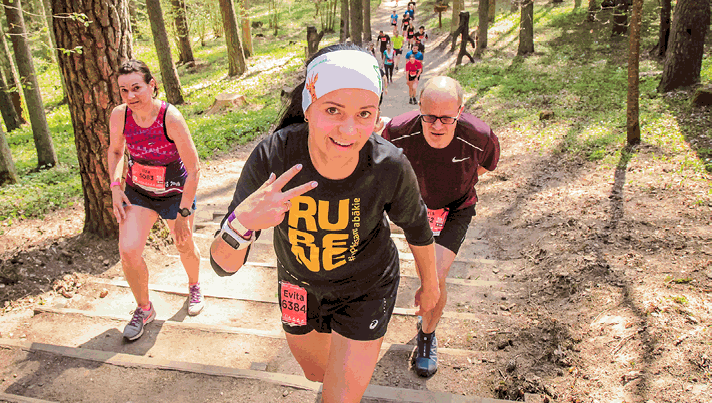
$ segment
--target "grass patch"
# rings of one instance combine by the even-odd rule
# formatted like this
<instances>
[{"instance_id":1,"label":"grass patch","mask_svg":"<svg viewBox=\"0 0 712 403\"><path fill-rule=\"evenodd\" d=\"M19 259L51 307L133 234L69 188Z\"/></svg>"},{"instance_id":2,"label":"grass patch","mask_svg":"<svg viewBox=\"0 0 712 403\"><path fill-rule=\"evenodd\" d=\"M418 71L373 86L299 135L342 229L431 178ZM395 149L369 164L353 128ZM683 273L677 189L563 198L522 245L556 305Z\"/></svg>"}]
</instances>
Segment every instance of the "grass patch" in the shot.
<instances>
[{"instance_id":1,"label":"grass patch","mask_svg":"<svg viewBox=\"0 0 712 403\"><path fill-rule=\"evenodd\" d=\"M495 128L514 127L529 134L532 139L543 148L615 166L626 140L626 113L628 37L611 37L611 11L598 12L596 22L586 22L587 11L585 7L573 8L573 1L557 6L541 3L535 4L535 54L525 58L517 57L519 12L502 11L489 31L488 38L489 45L481 60L474 64L467 64L451 71L450 75L461 82L469 98L466 104L468 109L477 109L476 113ZM689 92L673 95L656 93L663 64L648 57L647 52L657 41L658 18L656 4L646 2L642 24L640 72L640 113L641 135L644 142L663 146L667 152L686 154L695 138L704 139L712 124L708 113L691 111L689 107ZM697 148L698 160L687 162L683 168L698 173L712 170L710 146ZM708 56L703 63L702 82L709 82L712 77L712 62ZM554 112L554 121L539 122L539 113L546 110Z\"/></svg>"}]
</instances>

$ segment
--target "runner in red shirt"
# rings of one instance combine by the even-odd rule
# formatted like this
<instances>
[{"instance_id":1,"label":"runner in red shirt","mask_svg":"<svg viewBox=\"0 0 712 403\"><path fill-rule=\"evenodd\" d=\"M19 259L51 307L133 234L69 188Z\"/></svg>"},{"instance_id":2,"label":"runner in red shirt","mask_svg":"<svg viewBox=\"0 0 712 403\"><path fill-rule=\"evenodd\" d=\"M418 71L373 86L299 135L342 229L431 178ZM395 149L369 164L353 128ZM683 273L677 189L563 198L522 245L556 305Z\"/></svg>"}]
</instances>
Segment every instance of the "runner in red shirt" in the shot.
<instances>
[{"instance_id":1,"label":"runner in red shirt","mask_svg":"<svg viewBox=\"0 0 712 403\"><path fill-rule=\"evenodd\" d=\"M462 89L458 82L448 77L435 77L423 85L420 98L420 110L407 113L393 118L385 127L382 136L404 151L416 174L421 194L427 207L436 244L436 262L441 294L435 309L423 315L421 324L418 328L418 350L415 356L414 368L420 376L432 376L437 370L437 342L434 332L447 300L446 277L464 239L471 219L475 214L477 195L474 187L481 175L496 168L500 153L498 139L487 124L470 114L464 112Z\"/></svg>"},{"instance_id":2,"label":"runner in red shirt","mask_svg":"<svg viewBox=\"0 0 712 403\"><path fill-rule=\"evenodd\" d=\"M417 104L416 96L416 92L420 76L422 72L422 63L415 59L415 55L411 53L410 59L406 62L405 71L407 82L409 89L409 104Z\"/></svg>"}]
</instances>

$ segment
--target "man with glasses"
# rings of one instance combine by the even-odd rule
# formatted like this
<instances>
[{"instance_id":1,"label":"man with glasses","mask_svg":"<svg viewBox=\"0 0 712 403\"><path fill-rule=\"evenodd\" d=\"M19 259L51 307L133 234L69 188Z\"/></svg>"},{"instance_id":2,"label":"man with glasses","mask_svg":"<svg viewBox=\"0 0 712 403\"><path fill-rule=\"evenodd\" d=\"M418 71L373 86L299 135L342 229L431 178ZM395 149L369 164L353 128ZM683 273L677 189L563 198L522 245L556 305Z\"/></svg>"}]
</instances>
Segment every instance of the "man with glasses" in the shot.
<instances>
[{"instance_id":1,"label":"man with glasses","mask_svg":"<svg viewBox=\"0 0 712 403\"><path fill-rule=\"evenodd\" d=\"M393 118L382 131L382 136L403 150L415 171L423 200L427 206L432 231L435 238L437 268L441 294L437 306L418 321L417 351L413 356L413 365L417 374L424 377L432 376L437 370L437 344L435 330L447 301L446 277L464 239L470 222L475 213L475 206L478 199L474 187L481 175L496 168L500 154L498 139L488 125L469 113L463 113L463 92L459 83L452 78L441 76L430 79L423 87L420 94L419 109Z\"/></svg>"}]
</instances>

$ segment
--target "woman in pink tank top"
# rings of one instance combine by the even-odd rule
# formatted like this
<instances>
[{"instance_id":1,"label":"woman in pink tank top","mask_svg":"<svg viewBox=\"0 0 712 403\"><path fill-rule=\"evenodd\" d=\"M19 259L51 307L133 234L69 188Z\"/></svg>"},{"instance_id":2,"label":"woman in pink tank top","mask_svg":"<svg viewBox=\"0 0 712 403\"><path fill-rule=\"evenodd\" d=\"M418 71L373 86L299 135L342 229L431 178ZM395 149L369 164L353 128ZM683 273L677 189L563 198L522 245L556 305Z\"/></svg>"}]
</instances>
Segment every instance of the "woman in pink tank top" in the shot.
<instances>
[{"instance_id":1,"label":"woman in pink tank top","mask_svg":"<svg viewBox=\"0 0 712 403\"><path fill-rule=\"evenodd\" d=\"M129 340L136 340L143 334L144 326L155 318L156 313L149 299L148 286L148 270L142 254L149 232L158 217L165 219L175 242L188 277L189 287L188 313L195 316L203 309L204 303L199 284L199 253L192 236L195 202L200 170L198 154L183 116L175 107L156 98L158 91L156 82L146 64L137 60L131 60L122 64L119 70L118 84L123 103L113 109L110 119L110 143L108 153L108 166L111 184L113 212L119 224L119 249L123 270L138 305L131 320L124 330L123 336ZM124 164L124 151L129 148L128 168L124 189L121 182Z\"/></svg>"}]
</instances>

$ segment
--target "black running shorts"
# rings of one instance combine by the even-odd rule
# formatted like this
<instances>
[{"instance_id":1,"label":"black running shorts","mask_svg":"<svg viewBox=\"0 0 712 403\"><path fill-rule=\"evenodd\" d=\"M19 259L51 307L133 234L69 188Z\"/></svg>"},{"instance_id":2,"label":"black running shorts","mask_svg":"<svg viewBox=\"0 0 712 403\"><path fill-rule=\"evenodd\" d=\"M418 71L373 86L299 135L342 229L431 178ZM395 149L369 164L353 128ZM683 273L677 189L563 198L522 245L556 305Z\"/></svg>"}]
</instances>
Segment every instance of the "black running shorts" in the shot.
<instances>
[{"instance_id":1,"label":"black running shorts","mask_svg":"<svg viewBox=\"0 0 712 403\"><path fill-rule=\"evenodd\" d=\"M377 340L385 335L391 317L395 306L399 278L396 278L393 283L378 290L369 290L367 294L355 298L334 300L326 297L319 298L311 291L307 289L307 324L302 326L296 326L288 324L283 321L283 328L286 333L297 335L303 335L315 330L320 333L329 333L333 331L349 339L363 341ZM282 283L280 282L278 290L280 298L280 312L282 309L281 299L282 291Z\"/></svg>"},{"instance_id":2,"label":"black running shorts","mask_svg":"<svg viewBox=\"0 0 712 403\"><path fill-rule=\"evenodd\" d=\"M470 224L472 217L476 215L475 205L459 210L449 212L442 230L439 236L434 237L435 243L448 249L457 254L461 245L465 238L469 224Z\"/></svg>"}]
</instances>

